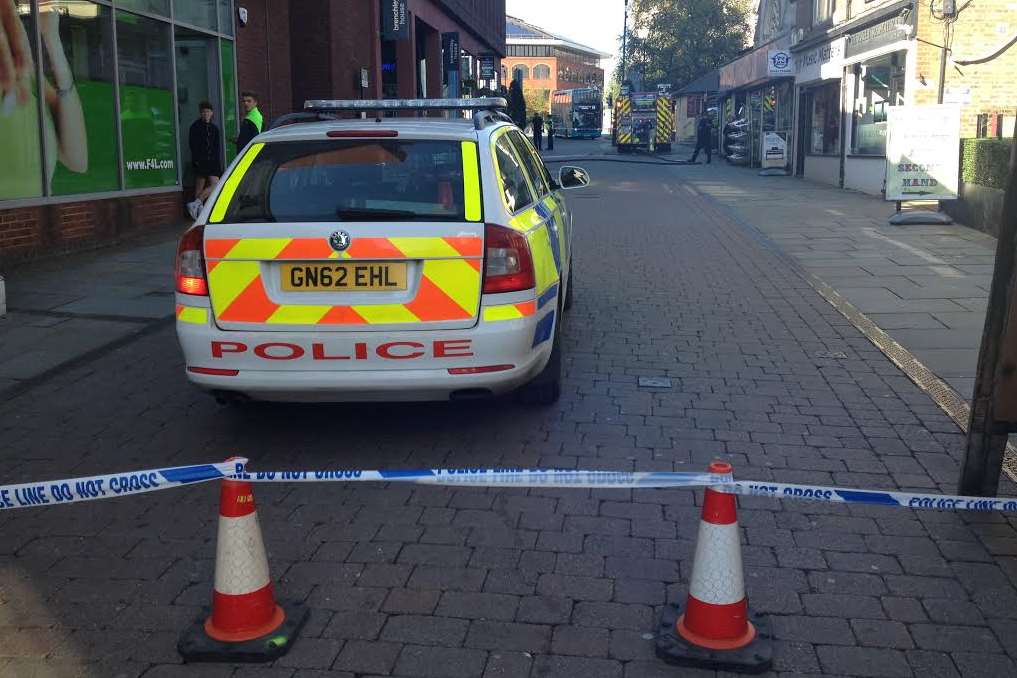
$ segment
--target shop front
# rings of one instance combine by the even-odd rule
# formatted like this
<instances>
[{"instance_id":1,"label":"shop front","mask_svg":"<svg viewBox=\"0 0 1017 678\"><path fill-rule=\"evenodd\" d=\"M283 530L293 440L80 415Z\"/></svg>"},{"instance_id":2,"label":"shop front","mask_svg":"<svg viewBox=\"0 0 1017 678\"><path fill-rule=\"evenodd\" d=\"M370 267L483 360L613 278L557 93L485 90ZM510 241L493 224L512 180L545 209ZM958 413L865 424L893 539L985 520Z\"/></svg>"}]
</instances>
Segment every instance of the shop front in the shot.
<instances>
[{"instance_id":1,"label":"shop front","mask_svg":"<svg viewBox=\"0 0 1017 678\"><path fill-rule=\"evenodd\" d=\"M211 102L216 122L228 141L237 134L237 105L233 1L227 0L0 0L0 24L6 43L27 54L23 65L9 89L0 93L0 148L8 170L0 174L0 255L108 235L116 221L170 209L179 216L181 186L191 182L187 129L199 116L199 103ZM221 143L224 163L232 159L232 143ZM96 201L120 200L120 205L95 207ZM89 206L59 207L89 201Z\"/></svg>"},{"instance_id":2,"label":"shop front","mask_svg":"<svg viewBox=\"0 0 1017 678\"><path fill-rule=\"evenodd\" d=\"M795 175L814 181L837 186L841 186L841 131L843 119L842 110L842 79L846 37L840 37L833 40L797 48L794 54L796 97L798 101L796 127L798 133L794 156Z\"/></svg>"},{"instance_id":3,"label":"shop front","mask_svg":"<svg viewBox=\"0 0 1017 678\"><path fill-rule=\"evenodd\" d=\"M792 77L794 73L785 37L758 48L721 68L719 87L724 93L720 108L721 140L721 153L730 163L758 167L764 164L764 141L769 141L768 147L773 148L772 141L777 137L784 148L790 148L793 142L792 125L794 105ZM791 154L784 152L785 163Z\"/></svg>"},{"instance_id":4,"label":"shop front","mask_svg":"<svg viewBox=\"0 0 1017 678\"><path fill-rule=\"evenodd\" d=\"M907 83L917 81L915 74L915 40L909 40L911 16L904 19L896 12L864 27L848 34L845 45L844 91L847 120L843 131L844 143L844 159L843 187L875 195L882 193L885 179L887 117L889 108L904 105L914 97L908 90Z\"/></svg>"}]
</instances>

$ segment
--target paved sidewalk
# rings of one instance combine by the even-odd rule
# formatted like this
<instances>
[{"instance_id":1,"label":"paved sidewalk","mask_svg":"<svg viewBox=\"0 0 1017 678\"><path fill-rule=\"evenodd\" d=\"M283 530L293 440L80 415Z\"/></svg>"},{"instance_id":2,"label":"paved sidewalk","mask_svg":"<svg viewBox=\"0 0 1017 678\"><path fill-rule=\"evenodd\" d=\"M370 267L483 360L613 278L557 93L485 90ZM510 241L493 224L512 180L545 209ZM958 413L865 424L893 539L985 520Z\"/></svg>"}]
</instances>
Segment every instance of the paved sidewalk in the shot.
<instances>
[{"instance_id":1,"label":"paved sidewalk","mask_svg":"<svg viewBox=\"0 0 1017 678\"><path fill-rule=\"evenodd\" d=\"M742 220L758 228L809 271L828 284L965 398L970 401L997 241L988 235L961 225L931 226L889 226L893 204L872 196L821 185L791 177L759 177L756 171L717 162L684 168L682 178L697 190L730 208Z\"/></svg>"},{"instance_id":2,"label":"paved sidewalk","mask_svg":"<svg viewBox=\"0 0 1017 678\"><path fill-rule=\"evenodd\" d=\"M180 226L154 232L136 240L92 252L68 255L26 264L6 271L8 315L0 319L0 394L20 391L41 377L83 358L113 347L173 317L173 259Z\"/></svg>"}]
</instances>

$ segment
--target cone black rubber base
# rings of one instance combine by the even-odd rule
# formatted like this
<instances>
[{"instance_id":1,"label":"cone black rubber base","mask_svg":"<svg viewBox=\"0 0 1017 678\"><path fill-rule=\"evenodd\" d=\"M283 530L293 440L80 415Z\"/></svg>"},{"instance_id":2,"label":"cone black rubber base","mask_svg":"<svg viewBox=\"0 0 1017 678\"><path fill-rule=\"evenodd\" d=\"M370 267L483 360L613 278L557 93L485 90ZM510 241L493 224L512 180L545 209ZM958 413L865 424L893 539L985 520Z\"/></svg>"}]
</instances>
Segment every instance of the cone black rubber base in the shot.
<instances>
[{"instance_id":1,"label":"cone black rubber base","mask_svg":"<svg viewBox=\"0 0 1017 678\"><path fill-rule=\"evenodd\" d=\"M178 643L178 651L185 662L211 662L256 663L270 662L286 654L297 639L299 632L308 618L308 608L298 603L278 603L285 611L285 620L282 625L270 633L258 638L241 642L224 642L209 638L204 629L204 623L208 616L208 610L183 633Z\"/></svg>"},{"instance_id":2,"label":"cone black rubber base","mask_svg":"<svg viewBox=\"0 0 1017 678\"><path fill-rule=\"evenodd\" d=\"M770 670L772 663L772 635L769 621L765 616L750 614L750 620L756 628L757 636L748 646L735 650L713 650L693 645L677 633L675 625L684 610L679 606L666 606L663 612L657 629L656 652L658 657L669 663L684 666L740 673L755 674Z\"/></svg>"}]
</instances>

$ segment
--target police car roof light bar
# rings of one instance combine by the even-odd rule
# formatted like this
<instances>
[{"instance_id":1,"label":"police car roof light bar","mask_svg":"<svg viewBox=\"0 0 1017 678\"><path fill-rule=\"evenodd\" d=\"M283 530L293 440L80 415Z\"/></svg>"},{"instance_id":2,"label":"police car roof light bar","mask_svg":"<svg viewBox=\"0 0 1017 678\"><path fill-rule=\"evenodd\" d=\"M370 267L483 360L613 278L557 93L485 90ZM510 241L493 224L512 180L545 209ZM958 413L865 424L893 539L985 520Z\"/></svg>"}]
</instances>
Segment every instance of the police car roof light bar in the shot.
<instances>
[{"instance_id":1,"label":"police car roof light bar","mask_svg":"<svg viewBox=\"0 0 1017 678\"><path fill-rule=\"evenodd\" d=\"M305 100L304 111L366 111L389 110L431 110L506 109L508 105L506 99L502 97L481 97L477 98L419 99L346 100Z\"/></svg>"}]
</instances>

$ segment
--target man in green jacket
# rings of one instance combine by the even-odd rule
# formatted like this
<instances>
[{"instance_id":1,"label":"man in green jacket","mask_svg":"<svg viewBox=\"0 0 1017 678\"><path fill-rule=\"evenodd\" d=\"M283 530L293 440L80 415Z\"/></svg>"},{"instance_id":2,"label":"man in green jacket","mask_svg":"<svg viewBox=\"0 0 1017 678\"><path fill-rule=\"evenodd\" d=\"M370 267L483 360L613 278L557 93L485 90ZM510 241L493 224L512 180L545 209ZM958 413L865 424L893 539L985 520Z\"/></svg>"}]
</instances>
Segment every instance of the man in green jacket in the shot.
<instances>
[{"instance_id":1,"label":"man in green jacket","mask_svg":"<svg viewBox=\"0 0 1017 678\"><path fill-rule=\"evenodd\" d=\"M251 91L245 91L241 93L241 99L243 107L246 113L241 123L238 136L236 140L237 149L238 153L242 151L254 137L258 135L262 131L263 125L263 117L258 107L258 98L257 94Z\"/></svg>"}]
</instances>

